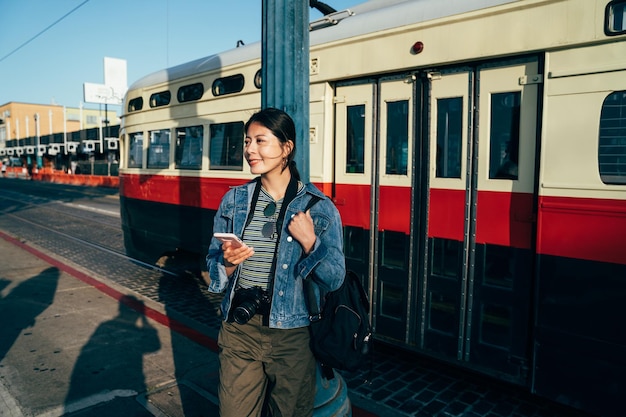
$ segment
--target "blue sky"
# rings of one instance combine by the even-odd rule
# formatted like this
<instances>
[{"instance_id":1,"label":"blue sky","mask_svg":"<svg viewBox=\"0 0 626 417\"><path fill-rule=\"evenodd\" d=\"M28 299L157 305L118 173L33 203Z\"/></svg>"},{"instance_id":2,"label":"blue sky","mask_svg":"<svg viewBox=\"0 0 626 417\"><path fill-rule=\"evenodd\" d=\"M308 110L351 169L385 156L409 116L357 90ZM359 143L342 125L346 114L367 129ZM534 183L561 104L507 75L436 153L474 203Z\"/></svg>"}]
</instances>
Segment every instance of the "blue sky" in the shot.
<instances>
[{"instance_id":1,"label":"blue sky","mask_svg":"<svg viewBox=\"0 0 626 417\"><path fill-rule=\"evenodd\" d=\"M104 84L104 56L127 60L128 86L140 78L155 71L235 47L238 39L250 44L261 39L261 0L15 0L0 0L0 106L9 102L45 104L53 103L77 108L83 100L83 83ZM327 4L340 11L363 1L362 0L323 0ZM321 14L311 8L311 19L320 18ZM99 108L98 104L83 103L85 108ZM119 110L119 106L112 106L111 110Z\"/></svg>"}]
</instances>

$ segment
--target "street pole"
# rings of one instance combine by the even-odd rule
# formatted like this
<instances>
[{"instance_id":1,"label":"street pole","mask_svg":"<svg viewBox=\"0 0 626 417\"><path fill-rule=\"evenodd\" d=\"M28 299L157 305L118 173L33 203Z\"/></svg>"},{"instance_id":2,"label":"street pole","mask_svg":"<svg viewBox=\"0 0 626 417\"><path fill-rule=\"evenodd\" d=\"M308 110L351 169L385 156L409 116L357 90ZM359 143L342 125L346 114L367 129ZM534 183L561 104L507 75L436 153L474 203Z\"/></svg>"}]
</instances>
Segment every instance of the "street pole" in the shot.
<instances>
[{"instance_id":1,"label":"street pole","mask_svg":"<svg viewBox=\"0 0 626 417\"><path fill-rule=\"evenodd\" d=\"M303 182L309 182L309 1L301 0L263 0L262 7L262 77L261 104L262 108L273 107L280 109L288 113L294 120L296 127L296 150L295 161Z\"/></svg>"}]
</instances>

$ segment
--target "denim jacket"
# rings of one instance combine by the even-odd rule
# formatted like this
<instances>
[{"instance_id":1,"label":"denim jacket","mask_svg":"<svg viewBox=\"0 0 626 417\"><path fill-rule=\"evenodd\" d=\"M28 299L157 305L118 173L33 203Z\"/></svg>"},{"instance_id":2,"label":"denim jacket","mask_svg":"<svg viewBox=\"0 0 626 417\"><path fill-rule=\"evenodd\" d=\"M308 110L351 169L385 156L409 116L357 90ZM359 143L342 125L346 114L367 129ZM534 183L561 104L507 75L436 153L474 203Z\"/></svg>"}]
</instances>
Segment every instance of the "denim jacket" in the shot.
<instances>
[{"instance_id":1,"label":"denim jacket","mask_svg":"<svg viewBox=\"0 0 626 417\"><path fill-rule=\"evenodd\" d=\"M273 285L271 310L269 317L269 327L288 329L308 326L310 322L303 287L303 279L314 271L313 277L319 301L320 288L326 291L337 290L341 285L345 275L345 261L343 251L343 239L340 215L332 202L312 184L307 184L289 204L286 210L280 238ZM215 216L213 232L230 232L242 237L256 182L252 181L246 184L232 188L225 195ZM224 321L228 318L229 311L241 267L241 264L229 278L226 274L221 242L213 237L206 259L210 282L208 289L215 294L227 291L221 305ZM311 209L315 232L317 238L313 249L308 256L303 256L302 246L288 232L287 227L292 216L305 208L310 199L311 193L321 198Z\"/></svg>"}]
</instances>

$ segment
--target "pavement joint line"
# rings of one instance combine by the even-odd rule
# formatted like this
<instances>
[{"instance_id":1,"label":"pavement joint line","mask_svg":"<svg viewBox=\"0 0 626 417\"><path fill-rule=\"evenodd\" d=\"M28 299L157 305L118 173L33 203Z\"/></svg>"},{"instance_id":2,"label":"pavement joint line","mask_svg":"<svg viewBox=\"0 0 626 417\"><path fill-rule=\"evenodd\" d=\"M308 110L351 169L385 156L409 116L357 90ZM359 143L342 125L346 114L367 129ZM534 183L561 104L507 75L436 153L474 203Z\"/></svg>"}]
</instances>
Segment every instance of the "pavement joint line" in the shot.
<instances>
[{"instance_id":1,"label":"pavement joint line","mask_svg":"<svg viewBox=\"0 0 626 417\"><path fill-rule=\"evenodd\" d=\"M119 218L121 213L117 212L113 212L80 204L69 203L60 201L59 203L62 205L70 207L76 208L87 211L94 212L105 215Z\"/></svg>"},{"instance_id":2,"label":"pavement joint line","mask_svg":"<svg viewBox=\"0 0 626 417\"><path fill-rule=\"evenodd\" d=\"M64 406L58 406L42 413L36 415L36 417L59 417L93 407L94 406L114 400L116 398L131 397L139 395L135 390L119 389L117 390L105 391L88 396Z\"/></svg>"},{"instance_id":3,"label":"pavement joint line","mask_svg":"<svg viewBox=\"0 0 626 417\"><path fill-rule=\"evenodd\" d=\"M9 391L2 381L0 381L0 415L8 417L25 417L18 403L15 398L11 395Z\"/></svg>"}]
</instances>

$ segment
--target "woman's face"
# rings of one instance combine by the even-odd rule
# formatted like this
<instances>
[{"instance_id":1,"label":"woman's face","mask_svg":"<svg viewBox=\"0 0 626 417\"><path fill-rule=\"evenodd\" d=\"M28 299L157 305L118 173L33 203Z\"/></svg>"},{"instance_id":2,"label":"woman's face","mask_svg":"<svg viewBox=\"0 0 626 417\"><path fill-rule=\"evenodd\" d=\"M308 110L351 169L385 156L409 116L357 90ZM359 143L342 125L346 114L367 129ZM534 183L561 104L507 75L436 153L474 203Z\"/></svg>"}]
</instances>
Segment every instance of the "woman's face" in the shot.
<instances>
[{"instance_id":1,"label":"woman's face","mask_svg":"<svg viewBox=\"0 0 626 417\"><path fill-rule=\"evenodd\" d=\"M273 173L275 172L280 174L283 168L284 160L289 154L291 147L291 141L284 144L267 128L258 122L253 122L249 127L246 134L244 150L246 159L253 174L258 175Z\"/></svg>"}]
</instances>

